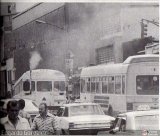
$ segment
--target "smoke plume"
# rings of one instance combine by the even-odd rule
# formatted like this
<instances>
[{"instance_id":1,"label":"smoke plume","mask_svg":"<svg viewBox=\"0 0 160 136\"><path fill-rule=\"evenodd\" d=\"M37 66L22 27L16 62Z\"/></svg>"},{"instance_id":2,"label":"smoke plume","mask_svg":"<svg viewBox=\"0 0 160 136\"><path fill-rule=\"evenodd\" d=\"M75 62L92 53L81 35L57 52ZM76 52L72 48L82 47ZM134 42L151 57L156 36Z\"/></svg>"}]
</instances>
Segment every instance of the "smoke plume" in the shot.
<instances>
[{"instance_id":1,"label":"smoke plume","mask_svg":"<svg viewBox=\"0 0 160 136\"><path fill-rule=\"evenodd\" d=\"M40 52L34 51L30 53L30 57L31 55L30 59L29 64L30 62L30 69L32 70L36 68L41 60L42 60L41 55L38 53Z\"/></svg>"}]
</instances>

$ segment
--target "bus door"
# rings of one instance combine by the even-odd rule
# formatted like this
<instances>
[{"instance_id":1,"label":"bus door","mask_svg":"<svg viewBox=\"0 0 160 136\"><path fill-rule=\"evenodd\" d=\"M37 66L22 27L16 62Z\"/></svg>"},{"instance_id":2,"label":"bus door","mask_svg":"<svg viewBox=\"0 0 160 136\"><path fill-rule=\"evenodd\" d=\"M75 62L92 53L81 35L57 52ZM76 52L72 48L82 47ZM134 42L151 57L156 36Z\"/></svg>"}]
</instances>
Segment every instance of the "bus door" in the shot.
<instances>
[{"instance_id":1,"label":"bus door","mask_svg":"<svg viewBox=\"0 0 160 136\"><path fill-rule=\"evenodd\" d=\"M89 77L83 77L79 80L81 80L80 83L81 81L81 85L80 89L81 87L80 92L80 101L83 102L94 102L94 98L96 85L96 82L92 82L91 79L93 78Z\"/></svg>"},{"instance_id":2,"label":"bus door","mask_svg":"<svg viewBox=\"0 0 160 136\"><path fill-rule=\"evenodd\" d=\"M60 106L65 103L66 103L66 90L65 81L54 81L53 90L54 99L54 103L52 103L56 106Z\"/></svg>"},{"instance_id":3,"label":"bus door","mask_svg":"<svg viewBox=\"0 0 160 136\"><path fill-rule=\"evenodd\" d=\"M48 106L52 106L52 102L54 98L52 92L52 81L37 81L37 85L36 96L36 101L39 105L41 102L46 102Z\"/></svg>"}]
</instances>

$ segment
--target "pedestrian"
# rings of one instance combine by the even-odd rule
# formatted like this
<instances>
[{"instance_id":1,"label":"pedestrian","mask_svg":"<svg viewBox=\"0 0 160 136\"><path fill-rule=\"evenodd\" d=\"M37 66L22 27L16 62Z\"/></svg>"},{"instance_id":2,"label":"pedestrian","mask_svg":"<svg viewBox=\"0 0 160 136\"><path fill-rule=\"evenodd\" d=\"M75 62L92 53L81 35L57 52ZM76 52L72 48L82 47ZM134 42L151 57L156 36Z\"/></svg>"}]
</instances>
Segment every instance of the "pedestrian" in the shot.
<instances>
[{"instance_id":1,"label":"pedestrian","mask_svg":"<svg viewBox=\"0 0 160 136\"><path fill-rule=\"evenodd\" d=\"M34 118L33 123L31 129L34 131L43 131L47 134L51 134L51 135L55 134L59 135L60 133L60 131L58 129L58 124L56 116L52 115L53 114L48 113L47 104L45 103L40 103L39 108L39 115L38 115Z\"/></svg>"},{"instance_id":2,"label":"pedestrian","mask_svg":"<svg viewBox=\"0 0 160 136\"><path fill-rule=\"evenodd\" d=\"M3 108L4 102L0 100L0 119L5 117L7 114L8 113L4 112ZM0 123L0 135L5 135L6 133L6 131L4 125Z\"/></svg>"},{"instance_id":3,"label":"pedestrian","mask_svg":"<svg viewBox=\"0 0 160 136\"><path fill-rule=\"evenodd\" d=\"M19 102L19 107L20 111L19 112L19 116L23 117L21 118L25 118L29 121L30 125L32 121L31 122L31 118L29 114L25 111L24 112L25 104L25 100L21 99L17 102Z\"/></svg>"},{"instance_id":4,"label":"pedestrian","mask_svg":"<svg viewBox=\"0 0 160 136\"><path fill-rule=\"evenodd\" d=\"M19 116L19 102L15 100L10 100L7 104L7 114L8 114L6 118L5 116L2 120L1 118L1 122L4 126L6 131L9 130L29 130L31 129L29 124L27 120L26 119Z\"/></svg>"}]
</instances>

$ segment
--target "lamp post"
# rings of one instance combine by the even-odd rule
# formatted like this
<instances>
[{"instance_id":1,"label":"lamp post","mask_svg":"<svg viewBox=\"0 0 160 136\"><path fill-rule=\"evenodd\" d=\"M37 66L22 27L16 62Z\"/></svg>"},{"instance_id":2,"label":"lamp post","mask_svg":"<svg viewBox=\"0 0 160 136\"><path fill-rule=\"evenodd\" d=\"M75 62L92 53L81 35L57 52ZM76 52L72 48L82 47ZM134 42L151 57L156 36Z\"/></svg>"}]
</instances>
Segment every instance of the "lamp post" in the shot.
<instances>
[{"instance_id":1,"label":"lamp post","mask_svg":"<svg viewBox=\"0 0 160 136\"><path fill-rule=\"evenodd\" d=\"M64 31L65 32L66 42L68 50L67 54L65 58L65 63L67 71L67 80L69 83L73 70L73 52L72 54L70 50L69 52L69 46L68 41L67 35L68 37L67 32L68 34L68 28L65 24L65 27L61 27L56 25L49 22L48 22L41 20L35 20L36 23L41 24L45 24L55 27ZM67 88L69 91L71 87L70 86L68 82ZM69 57L68 58L68 53L69 53Z\"/></svg>"}]
</instances>

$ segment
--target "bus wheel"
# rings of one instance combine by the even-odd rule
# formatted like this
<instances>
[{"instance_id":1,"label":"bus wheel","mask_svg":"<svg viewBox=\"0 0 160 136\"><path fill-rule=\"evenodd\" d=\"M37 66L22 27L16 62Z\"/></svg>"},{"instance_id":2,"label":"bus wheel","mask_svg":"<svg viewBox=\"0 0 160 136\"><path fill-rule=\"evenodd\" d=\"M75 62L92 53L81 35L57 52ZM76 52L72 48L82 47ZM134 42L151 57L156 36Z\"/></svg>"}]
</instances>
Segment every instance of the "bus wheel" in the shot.
<instances>
[{"instance_id":1,"label":"bus wheel","mask_svg":"<svg viewBox=\"0 0 160 136\"><path fill-rule=\"evenodd\" d=\"M113 109L111 105L110 105L108 109L108 115L113 116Z\"/></svg>"}]
</instances>

